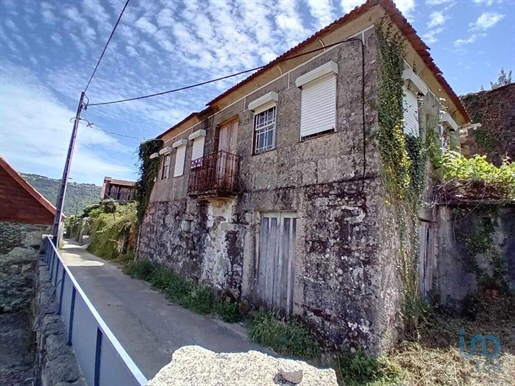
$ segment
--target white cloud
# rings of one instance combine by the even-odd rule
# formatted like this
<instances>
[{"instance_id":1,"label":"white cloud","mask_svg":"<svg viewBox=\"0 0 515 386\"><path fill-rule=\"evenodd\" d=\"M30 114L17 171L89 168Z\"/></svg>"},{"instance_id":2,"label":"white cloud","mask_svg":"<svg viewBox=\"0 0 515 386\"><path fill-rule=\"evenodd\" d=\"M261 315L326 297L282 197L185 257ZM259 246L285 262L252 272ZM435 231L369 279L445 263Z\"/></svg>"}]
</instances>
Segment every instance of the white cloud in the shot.
<instances>
[{"instance_id":1,"label":"white cloud","mask_svg":"<svg viewBox=\"0 0 515 386\"><path fill-rule=\"evenodd\" d=\"M469 37L470 38L464 39L458 39L454 42L454 46L456 47L460 47L464 45L471 44L475 42L477 38L477 36L478 35L474 34Z\"/></svg>"},{"instance_id":2,"label":"white cloud","mask_svg":"<svg viewBox=\"0 0 515 386\"><path fill-rule=\"evenodd\" d=\"M441 12L432 12L430 15L430 19L427 25L430 28L438 26L444 24L447 19L447 17Z\"/></svg>"},{"instance_id":3,"label":"white cloud","mask_svg":"<svg viewBox=\"0 0 515 386\"><path fill-rule=\"evenodd\" d=\"M160 28L161 27L171 27L174 23L173 12L170 8L166 8L161 10L157 16L157 22Z\"/></svg>"},{"instance_id":4,"label":"white cloud","mask_svg":"<svg viewBox=\"0 0 515 386\"><path fill-rule=\"evenodd\" d=\"M501 3L504 1L502 0L474 0L475 3L479 5L485 4L483 5L489 6L493 5L495 3Z\"/></svg>"},{"instance_id":5,"label":"white cloud","mask_svg":"<svg viewBox=\"0 0 515 386\"><path fill-rule=\"evenodd\" d=\"M75 115L74 111L62 105L50 91L28 70L4 64L1 73L1 89L2 103L0 107L0 119L2 123L0 131L0 153L20 171L38 173L57 178L62 172L71 131L70 117ZM110 154L118 152L127 153L132 150L120 144L118 140L102 132L95 130L86 130L82 125L77 138L77 144L72 165L72 175L75 181L101 182L104 175L115 175L121 178L132 178L132 169L113 160Z\"/></svg>"},{"instance_id":6,"label":"white cloud","mask_svg":"<svg viewBox=\"0 0 515 386\"><path fill-rule=\"evenodd\" d=\"M41 14L42 14L44 22L48 24L52 24L55 22L56 18L56 17L52 11L48 9L44 9Z\"/></svg>"},{"instance_id":7,"label":"white cloud","mask_svg":"<svg viewBox=\"0 0 515 386\"><path fill-rule=\"evenodd\" d=\"M474 30L486 30L492 27L505 17L505 15L500 14L496 13L486 12L481 15L474 23L469 23L470 27Z\"/></svg>"},{"instance_id":8,"label":"white cloud","mask_svg":"<svg viewBox=\"0 0 515 386\"><path fill-rule=\"evenodd\" d=\"M140 17L136 22L136 27L137 27L142 31L149 34L153 34L157 31L157 27L153 24L149 22L147 18L143 17Z\"/></svg>"},{"instance_id":9,"label":"white cloud","mask_svg":"<svg viewBox=\"0 0 515 386\"><path fill-rule=\"evenodd\" d=\"M395 4L405 17L410 18L412 12L414 11L415 7L415 0L394 0Z\"/></svg>"},{"instance_id":10,"label":"white cloud","mask_svg":"<svg viewBox=\"0 0 515 386\"><path fill-rule=\"evenodd\" d=\"M63 46L62 37L59 33L55 32L51 35L51 39L59 46Z\"/></svg>"},{"instance_id":11,"label":"white cloud","mask_svg":"<svg viewBox=\"0 0 515 386\"><path fill-rule=\"evenodd\" d=\"M454 2L456 0L426 0L426 4L429 6L433 6L438 5L450 3Z\"/></svg>"},{"instance_id":12,"label":"white cloud","mask_svg":"<svg viewBox=\"0 0 515 386\"><path fill-rule=\"evenodd\" d=\"M15 24L11 19L5 19L4 25L5 24L7 28L11 29L11 30L16 32L18 29Z\"/></svg>"},{"instance_id":13,"label":"white cloud","mask_svg":"<svg viewBox=\"0 0 515 386\"><path fill-rule=\"evenodd\" d=\"M437 35L442 33L444 29L442 28L438 28L425 33L422 37L423 39L426 43L431 44L435 43L438 40L436 36Z\"/></svg>"},{"instance_id":14,"label":"white cloud","mask_svg":"<svg viewBox=\"0 0 515 386\"><path fill-rule=\"evenodd\" d=\"M344 11L347 13L354 9L356 7L361 5L366 1L362 0L342 0L341 3L341 5Z\"/></svg>"},{"instance_id":15,"label":"white cloud","mask_svg":"<svg viewBox=\"0 0 515 386\"><path fill-rule=\"evenodd\" d=\"M330 0L308 0L308 5L310 12L312 16L317 22L316 28L319 29L323 28L335 20L334 9L332 5Z\"/></svg>"}]
</instances>

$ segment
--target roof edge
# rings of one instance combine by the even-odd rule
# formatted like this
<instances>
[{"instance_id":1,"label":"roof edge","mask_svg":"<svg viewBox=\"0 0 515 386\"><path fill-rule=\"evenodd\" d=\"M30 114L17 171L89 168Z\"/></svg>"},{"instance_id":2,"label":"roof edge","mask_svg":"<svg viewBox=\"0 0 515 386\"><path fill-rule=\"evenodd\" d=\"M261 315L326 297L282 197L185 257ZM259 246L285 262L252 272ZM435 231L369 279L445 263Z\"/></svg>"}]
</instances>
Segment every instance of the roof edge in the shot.
<instances>
[{"instance_id":1,"label":"roof edge","mask_svg":"<svg viewBox=\"0 0 515 386\"><path fill-rule=\"evenodd\" d=\"M33 197L55 217L56 212L56 208L30 184L22 177L20 173L15 170L7 161L7 160L0 155L0 166L4 168L9 175L20 185ZM62 215L63 219L67 216Z\"/></svg>"}]
</instances>

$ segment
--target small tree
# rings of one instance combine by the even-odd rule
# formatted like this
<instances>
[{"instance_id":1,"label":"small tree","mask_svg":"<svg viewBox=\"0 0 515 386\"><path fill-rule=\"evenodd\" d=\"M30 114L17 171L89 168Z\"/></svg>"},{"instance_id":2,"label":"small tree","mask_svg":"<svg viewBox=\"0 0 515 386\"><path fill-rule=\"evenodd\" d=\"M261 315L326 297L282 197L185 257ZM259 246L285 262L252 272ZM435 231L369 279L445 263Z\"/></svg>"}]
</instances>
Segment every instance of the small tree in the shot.
<instances>
[{"instance_id":1,"label":"small tree","mask_svg":"<svg viewBox=\"0 0 515 386\"><path fill-rule=\"evenodd\" d=\"M495 89L509 84L512 83L512 72L510 69L509 73L505 73L504 68L501 68L498 78L497 82L490 82L491 88L491 89Z\"/></svg>"}]
</instances>

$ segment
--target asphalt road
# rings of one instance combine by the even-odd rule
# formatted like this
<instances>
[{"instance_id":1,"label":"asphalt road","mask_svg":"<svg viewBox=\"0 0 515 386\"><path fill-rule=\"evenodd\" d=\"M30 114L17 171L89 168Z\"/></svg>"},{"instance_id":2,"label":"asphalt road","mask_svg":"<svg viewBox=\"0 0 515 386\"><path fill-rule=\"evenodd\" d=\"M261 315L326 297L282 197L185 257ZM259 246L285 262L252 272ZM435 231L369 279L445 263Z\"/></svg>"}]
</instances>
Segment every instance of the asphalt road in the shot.
<instances>
[{"instance_id":1,"label":"asphalt road","mask_svg":"<svg viewBox=\"0 0 515 386\"><path fill-rule=\"evenodd\" d=\"M84 247L67 240L60 254L95 307L106 323L147 379L151 379L161 368L170 362L172 353L178 348L188 345L197 345L216 352L240 352L255 350L266 352L263 348L249 341L244 327L240 325L231 325L212 318L199 315L174 304L165 298L164 295L150 288L149 284L140 280L133 279L123 273L118 265L110 263L87 252Z\"/></svg>"}]
</instances>

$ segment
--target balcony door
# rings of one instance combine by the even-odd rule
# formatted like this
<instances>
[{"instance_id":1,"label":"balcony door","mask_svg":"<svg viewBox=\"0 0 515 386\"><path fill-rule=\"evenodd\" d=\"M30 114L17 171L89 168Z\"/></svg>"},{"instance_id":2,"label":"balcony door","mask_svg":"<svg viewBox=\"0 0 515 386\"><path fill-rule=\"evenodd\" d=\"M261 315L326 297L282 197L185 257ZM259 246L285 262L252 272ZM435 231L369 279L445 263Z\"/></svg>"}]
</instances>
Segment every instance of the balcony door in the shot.
<instances>
[{"instance_id":1,"label":"balcony door","mask_svg":"<svg viewBox=\"0 0 515 386\"><path fill-rule=\"evenodd\" d=\"M220 129L219 136L218 151L222 151L226 152L237 155L237 146L238 124L238 120L236 119L221 126Z\"/></svg>"},{"instance_id":2,"label":"balcony door","mask_svg":"<svg viewBox=\"0 0 515 386\"><path fill-rule=\"evenodd\" d=\"M236 119L221 126L219 134L218 149L219 156L217 162L217 176L220 182L222 188L230 190L234 188L232 185L234 180L233 175L235 171L233 166L234 162L233 158L237 153L238 120Z\"/></svg>"}]
</instances>

